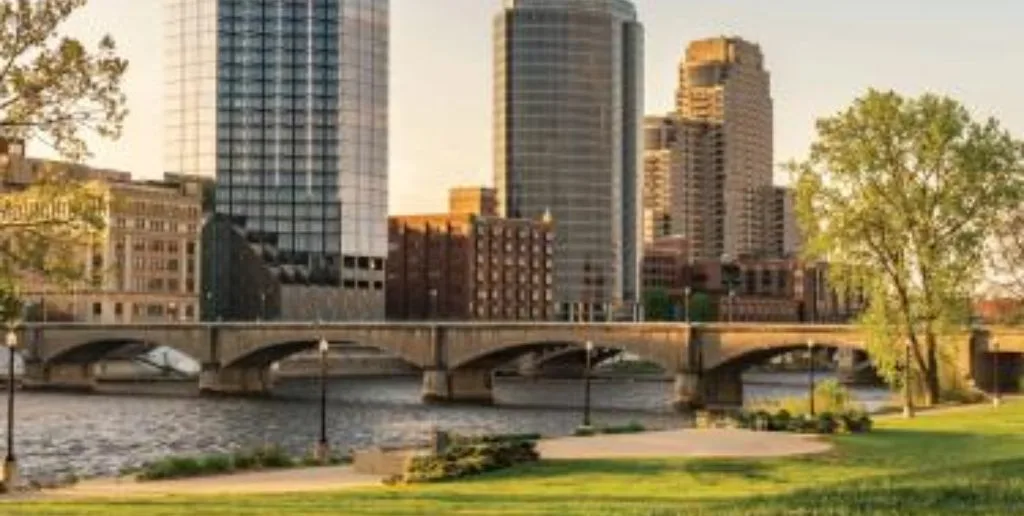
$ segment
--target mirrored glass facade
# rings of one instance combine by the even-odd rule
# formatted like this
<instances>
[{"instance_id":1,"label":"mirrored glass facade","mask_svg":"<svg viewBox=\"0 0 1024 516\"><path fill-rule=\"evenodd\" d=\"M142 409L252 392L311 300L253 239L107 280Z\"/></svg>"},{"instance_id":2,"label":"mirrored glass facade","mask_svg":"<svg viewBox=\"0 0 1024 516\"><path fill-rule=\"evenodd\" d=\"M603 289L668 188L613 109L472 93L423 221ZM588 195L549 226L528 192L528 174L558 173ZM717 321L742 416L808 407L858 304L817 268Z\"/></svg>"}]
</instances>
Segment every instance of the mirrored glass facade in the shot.
<instances>
[{"instance_id":1,"label":"mirrored glass facade","mask_svg":"<svg viewBox=\"0 0 1024 516\"><path fill-rule=\"evenodd\" d=\"M389 0L166 0L166 171L216 177L216 212L235 218L252 238L273 252L264 252L269 266L282 273L283 281L333 285L346 289L382 290L383 262L387 253L387 193Z\"/></svg>"},{"instance_id":2,"label":"mirrored glass facade","mask_svg":"<svg viewBox=\"0 0 1024 516\"><path fill-rule=\"evenodd\" d=\"M508 0L495 20L495 181L503 215L518 218L539 218L550 209L556 229L555 276L554 293L560 315L571 317L582 309L584 317L606 318L610 311L631 307L637 301L641 242L641 221L643 77L643 30L632 4L624 0Z\"/></svg>"}]
</instances>

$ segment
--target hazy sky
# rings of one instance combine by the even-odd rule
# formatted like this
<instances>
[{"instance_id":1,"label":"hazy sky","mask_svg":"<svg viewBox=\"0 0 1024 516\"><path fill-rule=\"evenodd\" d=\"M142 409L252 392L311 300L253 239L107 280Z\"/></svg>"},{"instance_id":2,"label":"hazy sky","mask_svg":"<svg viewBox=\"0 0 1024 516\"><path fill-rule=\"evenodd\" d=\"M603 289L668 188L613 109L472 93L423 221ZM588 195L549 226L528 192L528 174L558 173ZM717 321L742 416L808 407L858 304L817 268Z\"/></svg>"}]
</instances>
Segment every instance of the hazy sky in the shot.
<instances>
[{"instance_id":1,"label":"hazy sky","mask_svg":"<svg viewBox=\"0 0 1024 516\"><path fill-rule=\"evenodd\" d=\"M772 76L775 105L776 162L803 155L811 139L815 118L838 111L870 86L913 94L931 91L958 97L980 116L995 116L1019 136L1024 138L1024 3L1017 0L634 0L646 29L646 112L659 114L672 108L679 59L688 40L723 34L740 36L761 44ZM443 210L446 188L453 184L491 184L492 19L502 0L391 0L392 22L390 180L392 213ZM72 33L90 39L109 31L131 63L126 86L132 112L122 140L96 145L93 164L132 171L138 177L156 177L162 174L162 0L94 0L73 19ZM35 146L29 152L44 153L45 149Z\"/></svg>"}]
</instances>

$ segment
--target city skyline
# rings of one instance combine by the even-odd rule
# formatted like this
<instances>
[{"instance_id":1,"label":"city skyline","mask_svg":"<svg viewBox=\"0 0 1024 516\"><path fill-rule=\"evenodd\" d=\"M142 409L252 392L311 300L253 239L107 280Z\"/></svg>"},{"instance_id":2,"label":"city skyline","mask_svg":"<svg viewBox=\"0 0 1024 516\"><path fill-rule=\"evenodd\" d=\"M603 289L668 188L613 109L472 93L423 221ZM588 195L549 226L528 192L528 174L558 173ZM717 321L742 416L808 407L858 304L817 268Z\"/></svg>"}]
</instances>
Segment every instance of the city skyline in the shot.
<instances>
[{"instance_id":1,"label":"city skyline","mask_svg":"<svg viewBox=\"0 0 1024 516\"><path fill-rule=\"evenodd\" d=\"M773 77L776 106L776 162L802 156L813 135L813 120L839 110L868 87L891 88L909 94L932 91L958 97L979 116L996 116L1013 132L1024 133L1024 109L1014 109L1016 97L1013 66L1024 57L1024 34L1016 33L1013 21L1024 15L1024 7L1005 0L989 2L983 11L958 2L907 1L895 6L872 1L855 5L833 5L797 0L774 3L770 8L751 0L675 5L654 0L636 0L640 21L646 25L646 115L670 111L677 63L689 41L722 34L739 36L763 46ZM391 147L391 213L431 211L442 205L447 185L491 183L491 97L490 18L501 2L473 0L393 0L391 7L393 31ZM137 177L154 178L161 175L162 63L161 56L162 10L159 2L124 3L113 0L93 0L71 23L71 35L92 38L109 31L132 63L126 88L132 110L124 136L119 142L94 144L96 156L89 164L132 171ZM28 149L32 155L48 155L38 143Z\"/></svg>"}]
</instances>

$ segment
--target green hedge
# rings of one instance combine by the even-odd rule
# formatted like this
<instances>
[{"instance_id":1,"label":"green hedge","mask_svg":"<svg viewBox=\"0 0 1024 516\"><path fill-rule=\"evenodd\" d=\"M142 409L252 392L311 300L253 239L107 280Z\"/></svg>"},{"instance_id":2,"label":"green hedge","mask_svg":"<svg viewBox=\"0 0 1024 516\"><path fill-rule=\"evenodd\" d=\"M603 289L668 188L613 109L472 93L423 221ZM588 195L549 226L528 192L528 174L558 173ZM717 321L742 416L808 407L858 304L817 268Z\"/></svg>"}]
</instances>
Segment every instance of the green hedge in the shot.
<instances>
[{"instance_id":1,"label":"green hedge","mask_svg":"<svg viewBox=\"0 0 1024 516\"><path fill-rule=\"evenodd\" d=\"M822 412L812 416L805 414L792 415L786 410L780 410L773 413L763 410L759 410L751 412L741 412L730 416L735 427L758 431L803 433L809 434L860 433L872 431L873 421L867 413L859 411L847 411L842 413Z\"/></svg>"},{"instance_id":2,"label":"green hedge","mask_svg":"<svg viewBox=\"0 0 1024 516\"><path fill-rule=\"evenodd\" d=\"M135 470L124 470L123 473L135 473L137 481L152 481L227 474L236 471L291 468L300 465L311 466L324 464L309 457L295 459L279 446L266 446L253 449L236 451L232 453L218 453L196 456L180 456L170 457L145 464ZM333 465L345 463L350 459L342 456L331 456L327 463Z\"/></svg>"},{"instance_id":3,"label":"green hedge","mask_svg":"<svg viewBox=\"0 0 1024 516\"><path fill-rule=\"evenodd\" d=\"M645 432L646 428L641 424L637 422L632 422L625 425L601 427L579 427L574 431L573 436L578 437L588 437L598 435L632 434Z\"/></svg>"},{"instance_id":4,"label":"green hedge","mask_svg":"<svg viewBox=\"0 0 1024 516\"><path fill-rule=\"evenodd\" d=\"M460 478L503 469L520 464L537 461L539 457L534 440L506 440L491 442L484 442L477 444L456 444L442 454L426 456L413 456L407 461L404 474L401 480L406 483L416 483L435 482Z\"/></svg>"}]
</instances>

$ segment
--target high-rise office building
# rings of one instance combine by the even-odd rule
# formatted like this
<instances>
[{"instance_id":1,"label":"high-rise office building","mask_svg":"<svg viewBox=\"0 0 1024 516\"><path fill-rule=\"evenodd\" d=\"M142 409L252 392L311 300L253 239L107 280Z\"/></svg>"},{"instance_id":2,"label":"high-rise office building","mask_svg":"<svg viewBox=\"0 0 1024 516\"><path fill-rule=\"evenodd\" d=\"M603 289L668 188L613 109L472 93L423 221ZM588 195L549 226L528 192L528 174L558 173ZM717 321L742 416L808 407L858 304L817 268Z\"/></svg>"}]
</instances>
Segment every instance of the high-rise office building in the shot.
<instances>
[{"instance_id":1,"label":"high-rise office building","mask_svg":"<svg viewBox=\"0 0 1024 516\"><path fill-rule=\"evenodd\" d=\"M558 317L603 319L635 308L638 295L641 246L643 75L643 29L633 5L627 0L505 0L504 7L495 19L495 177L500 213L509 218L538 219L550 210L557 232L554 292Z\"/></svg>"},{"instance_id":2,"label":"high-rise office building","mask_svg":"<svg viewBox=\"0 0 1024 516\"><path fill-rule=\"evenodd\" d=\"M677 136L683 154L680 158L687 194L687 216L681 225L682 231L692 242L692 249L697 258L712 259L765 255L771 252L770 234L765 219L763 205L771 194L773 175L773 111L769 75L759 46L738 38L721 37L691 42L680 65L680 78L677 96L677 113L681 124Z\"/></svg>"},{"instance_id":3,"label":"high-rise office building","mask_svg":"<svg viewBox=\"0 0 1024 516\"><path fill-rule=\"evenodd\" d=\"M644 245L650 245L657 239L676 234L683 234L683 230L680 226L684 219L686 204L685 195L687 191L681 167L680 159L682 155L679 140L681 124L673 113L665 116L649 116L645 118L644 139L643 227Z\"/></svg>"},{"instance_id":4,"label":"high-rise office building","mask_svg":"<svg viewBox=\"0 0 1024 516\"><path fill-rule=\"evenodd\" d=\"M382 318L384 314L384 263L387 253L387 180L389 0L166 0L166 128L165 159L167 171L216 178L215 213L235 227L270 273L276 317L318 316L327 319ZM214 259L206 296L214 298L212 311L218 314L237 296L226 292L232 282L218 280L217 268L230 265Z\"/></svg>"}]
</instances>

